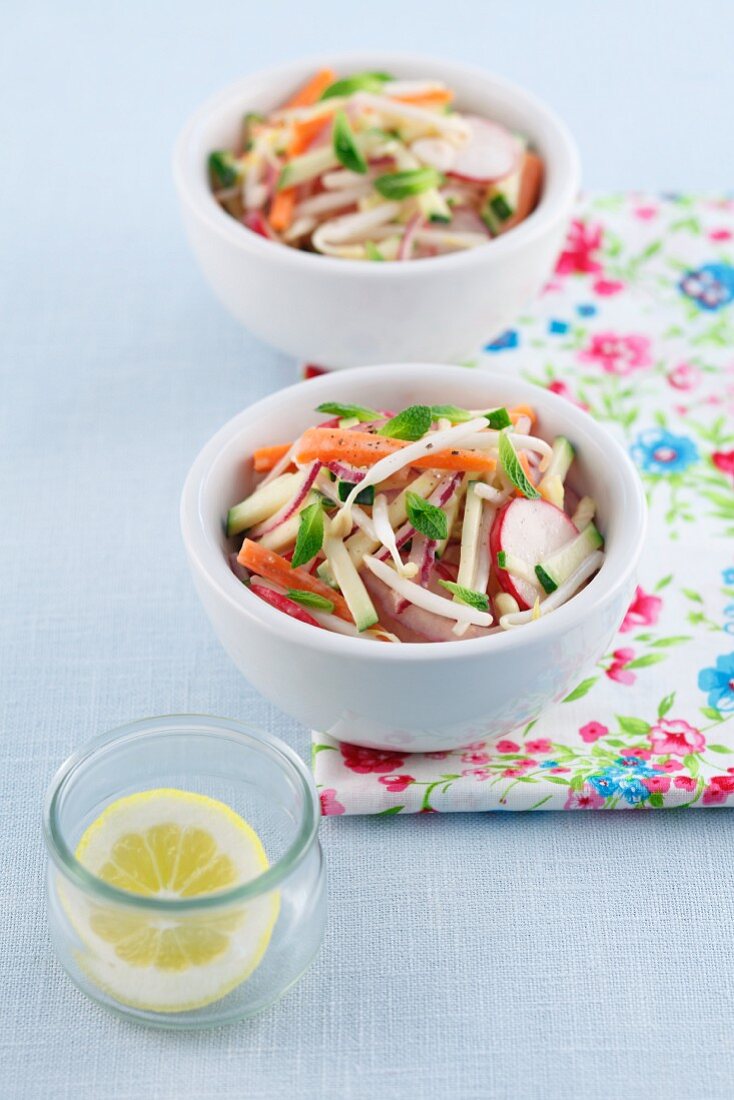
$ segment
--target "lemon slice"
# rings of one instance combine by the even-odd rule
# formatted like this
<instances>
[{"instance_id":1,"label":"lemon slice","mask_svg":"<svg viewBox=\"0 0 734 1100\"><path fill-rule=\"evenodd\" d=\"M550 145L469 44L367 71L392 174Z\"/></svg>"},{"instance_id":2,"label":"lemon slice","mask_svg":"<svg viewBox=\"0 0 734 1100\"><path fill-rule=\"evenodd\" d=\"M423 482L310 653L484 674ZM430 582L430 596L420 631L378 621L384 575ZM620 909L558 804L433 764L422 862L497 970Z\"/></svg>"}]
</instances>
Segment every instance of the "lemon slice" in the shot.
<instances>
[{"instance_id":1,"label":"lemon slice","mask_svg":"<svg viewBox=\"0 0 734 1100\"><path fill-rule=\"evenodd\" d=\"M266 950L280 909L277 891L239 905L166 915L124 906L93 902L79 891L66 888L65 906L86 948L80 962L97 986L125 1005L160 1012L179 1012L201 1007L222 997L254 973ZM156 789L127 796L110 804L86 830L77 846L76 857L91 873L115 887L148 898L185 899L191 901L245 883L265 871L270 865L259 837L249 825L226 804L203 795L175 789Z\"/></svg>"}]
</instances>

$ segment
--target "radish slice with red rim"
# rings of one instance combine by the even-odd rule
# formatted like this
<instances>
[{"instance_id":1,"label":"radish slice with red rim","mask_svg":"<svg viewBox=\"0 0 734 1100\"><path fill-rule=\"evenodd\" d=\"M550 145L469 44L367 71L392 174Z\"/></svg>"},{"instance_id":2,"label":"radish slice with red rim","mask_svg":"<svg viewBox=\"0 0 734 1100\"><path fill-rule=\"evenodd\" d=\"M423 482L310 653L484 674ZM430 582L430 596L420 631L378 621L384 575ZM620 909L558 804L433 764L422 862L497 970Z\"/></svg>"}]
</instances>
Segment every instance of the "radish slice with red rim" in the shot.
<instances>
[{"instance_id":1,"label":"radish slice with red rim","mask_svg":"<svg viewBox=\"0 0 734 1100\"><path fill-rule=\"evenodd\" d=\"M445 173L450 171L455 163L458 152L457 146L448 140L437 138L422 138L412 143L411 148L412 153L425 165L436 168L440 172Z\"/></svg>"},{"instance_id":2,"label":"radish slice with red rim","mask_svg":"<svg viewBox=\"0 0 734 1100\"><path fill-rule=\"evenodd\" d=\"M449 175L468 181L495 182L513 173L518 167L522 153L521 144L508 130L496 123L474 116L466 116L465 121L470 125L470 140L459 148L451 168L446 170Z\"/></svg>"},{"instance_id":3,"label":"radish slice with red rim","mask_svg":"<svg viewBox=\"0 0 734 1100\"><path fill-rule=\"evenodd\" d=\"M543 595L539 588L497 567L497 554L502 551L521 559L532 568L579 534L571 519L560 509L546 501L517 498L507 503L497 514L490 535L491 566L496 573L500 586L516 599L522 610L532 607L537 595Z\"/></svg>"}]
</instances>

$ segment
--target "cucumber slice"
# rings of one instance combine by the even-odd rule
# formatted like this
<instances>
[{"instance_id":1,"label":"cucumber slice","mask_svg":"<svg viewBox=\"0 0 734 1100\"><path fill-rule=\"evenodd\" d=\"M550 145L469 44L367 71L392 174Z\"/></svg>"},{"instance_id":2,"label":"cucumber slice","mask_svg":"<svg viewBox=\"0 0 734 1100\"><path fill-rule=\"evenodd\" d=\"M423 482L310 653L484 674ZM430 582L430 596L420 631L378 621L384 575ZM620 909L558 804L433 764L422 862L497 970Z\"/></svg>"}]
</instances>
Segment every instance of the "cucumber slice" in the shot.
<instances>
[{"instance_id":1,"label":"cucumber slice","mask_svg":"<svg viewBox=\"0 0 734 1100\"><path fill-rule=\"evenodd\" d=\"M329 566L353 617L358 630L362 632L378 622L378 615L361 578L358 573L342 540L328 536L324 541L323 549Z\"/></svg>"},{"instance_id":2,"label":"cucumber slice","mask_svg":"<svg viewBox=\"0 0 734 1100\"><path fill-rule=\"evenodd\" d=\"M447 202L437 189L433 188L415 197L423 216L431 223L446 224L450 223L452 219L452 212Z\"/></svg>"},{"instance_id":3,"label":"cucumber slice","mask_svg":"<svg viewBox=\"0 0 734 1100\"><path fill-rule=\"evenodd\" d=\"M280 553L297 540L300 523L300 515L303 509L313 504L321 502L319 493L311 491L304 499L296 512L290 517L267 534L263 535L259 541L264 548Z\"/></svg>"},{"instance_id":4,"label":"cucumber slice","mask_svg":"<svg viewBox=\"0 0 734 1100\"><path fill-rule=\"evenodd\" d=\"M510 220L516 211L519 198L520 182L520 173L516 172L505 180L488 187L484 203L480 211L480 216L494 237L503 231L505 223Z\"/></svg>"},{"instance_id":5,"label":"cucumber slice","mask_svg":"<svg viewBox=\"0 0 734 1100\"><path fill-rule=\"evenodd\" d=\"M294 493L299 474L285 473L268 484L258 489L243 501L228 510L226 531L227 536L231 537L267 519L284 506Z\"/></svg>"},{"instance_id":6,"label":"cucumber slice","mask_svg":"<svg viewBox=\"0 0 734 1100\"><path fill-rule=\"evenodd\" d=\"M563 484L575 456L574 448L566 437L560 436L554 440L550 462L538 486L541 495L551 503L562 509L564 505L565 493Z\"/></svg>"},{"instance_id":7,"label":"cucumber slice","mask_svg":"<svg viewBox=\"0 0 734 1100\"><path fill-rule=\"evenodd\" d=\"M299 184L315 178L325 172L339 165L339 161L332 146L326 146L295 158L282 168L279 177L277 186L279 190Z\"/></svg>"},{"instance_id":8,"label":"cucumber slice","mask_svg":"<svg viewBox=\"0 0 734 1100\"><path fill-rule=\"evenodd\" d=\"M210 154L208 161L208 166L212 181L216 185L222 187L234 186L242 176L242 169L231 152L225 151L215 151Z\"/></svg>"},{"instance_id":9,"label":"cucumber slice","mask_svg":"<svg viewBox=\"0 0 734 1100\"><path fill-rule=\"evenodd\" d=\"M577 537L559 549L556 553L535 567L535 572L545 592L550 594L572 574L590 554L603 547L605 541L594 524L590 523Z\"/></svg>"},{"instance_id":10,"label":"cucumber slice","mask_svg":"<svg viewBox=\"0 0 734 1100\"><path fill-rule=\"evenodd\" d=\"M437 542L436 547L436 557L440 559L444 552L457 520L460 506L464 495L461 484L448 503L441 508L446 516L448 534L446 539Z\"/></svg>"}]
</instances>

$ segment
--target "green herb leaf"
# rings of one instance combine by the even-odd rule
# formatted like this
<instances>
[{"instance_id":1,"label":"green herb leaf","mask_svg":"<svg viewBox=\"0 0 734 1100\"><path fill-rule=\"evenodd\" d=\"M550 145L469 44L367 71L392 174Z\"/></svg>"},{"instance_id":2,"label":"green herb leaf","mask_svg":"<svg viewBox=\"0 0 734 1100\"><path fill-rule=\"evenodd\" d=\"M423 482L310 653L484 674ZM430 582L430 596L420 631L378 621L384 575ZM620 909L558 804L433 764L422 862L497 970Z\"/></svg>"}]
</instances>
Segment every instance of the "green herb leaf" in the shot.
<instances>
[{"instance_id":1,"label":"green herb leaf","mask_svg":"<svg viewBox=\"0 0 734 1100\"><path fill-rule=\"evenodd\" d=\"M388 173L378 177L374 180L374 187L381 195L389 200L399 200L416 195L440 186L442 182L442 176L436 169L429 167Z\"/></svg>"},{"instance_id":2,"label":"green herb leaf","mask_svg":"<svg viewBox=\"0 0 734 1100\"><path fill-rule=\"evenodd\" d=\"M501 430L511 426L512 422L508 412L506 408L502 407L485 414L490 428L496 430Z\"/></svg>"},{"instance_id":3,"label":"green herb leaf","mask_svg":"<svg viewBox=\"0 0 734 1100\"><path fill-rule=\"evenodd\" d=\"M297 603L306 607L331 613L334 609L334 602L320 595L305 590L293 589L289 589L287 593L288 598Z\"/></svg>"},{"instance_id":4,"label":"green herb leaf","mask_svg":"<svg viewBox=\"0 0 734 1100\"><path fill-rule=\"evenodd\" d=\"M394 79L390 74L379 72L363 72L337 81L327 87L320 97L322 101L330 98L348 96L358 91L380 92L384 83Z\"/></svg>"},{"instance_id":5,"label":"green herb leaf","mask_svg":"<svg viewBox=\"0 0 734 1100\"><path fill-rule=\"evenodd\" d=\"M471 607L477 610L487 612L489 609L489 597L484 593L479 592L453 582L445 580L440 580L439 584L452 594L458 601Z\"/></svg>"},{"instance_id":6,"label":"green herb leaf","mask_svg":"<svg viewBox=\"0 0 734 1100\"><path fill-rule=\"evenodd\" d=\"M312 560L322 547L324 535L324 516L321 502L315 502L302 510L300 514L299 527L293 556L291 560L291 568L296 568Z\"/></svg>"},{"instance_id":7,"label":"green herb leaf","mask_svg":"<svg viewBox=\"0 0 734 1100\"><path fill-rule=\"evenodd\" d=\"M340 419L353 418L363 422L368 422L381 419L381 412L367 407L349 404L344 404L337 402L324 402L317 407L316 411L321 412Z\"/></svg>"},{"instance_id":8,"label":"green herb leaf","mask_svg":"<svg viewBox=\"0 0 734 1100\"><path fill-rule=\"evenodd\" d=\"M210 154L208 161L209 170L215 182L222 187L233 186L237 181L240 174L238 166L233 155L227 151L215 151Z\"/></svg>"},{"instance_id":9,"label":"green herb leaf","mask_svg":"<svg viewBox=\"0 0 734 1100\"><path fill-rule=\"evenodd\" d=\"M404 409L380 428L378 434L387 437L410 441L415 441L419 439L429 431L432 421L432 409L427 406L416 405Z\"/></svg>"},{"instance_id":10,"label":"green herb leaf","mask_svg":"<svg viewBox=\"0 0 734 1100\"><path fill-rule=\"evenodd\" d=\"M352 171L363 174L367 172L367 163L356 143L355 138L347 117L344 111L338 111L335 116L332 135L332 140L334 152L341 164L346 168Z\"/></svg>"},{"instance_id":11,"label":"green herb leaf","mask_svg":"<svg viewBox=\"0 0 734 1100\"><path fill-rule=\"evenodd\" d=\"M499 457L500 463L506 475L512 484L528 499L537 499L541 496L527 477L518 457L512 442L504 431L500 436L499 443Z\"/></svg>"},{"instance_id":12,"label":"green herb leaf","mask_svg":"<svg viewBox=\"0 0 734 1100\"><path fill-rule=\"evenodd\" d=\"M364 243L366 258L373 261L384 261L385 258L378 248L373 242L368 240Z\"/></svg>"},{"instance_id":13,"label":"green herb leaf","mask_svg":"<svg viewBox=\"0 0 734 1100\"><path fill-rule=\"evenodd\" d=\"M360 491L354 499L354 504L367 505L374 505L375 489L374 485L369 485ZM338 481L337 490L340 501L346 501L355 484L347 481Z\"/></svg>"},{"instance_id":14,"label":"green herb leaf","mask_svg":"<svg viewBox=\"0 0 734 1100\"><path fill-rule=\"evenodd\" d=\"M434 541L440 541L448 537L448 523L446 515L441 508L431 504L416 493L408 491L406 495L406 509L408 520L415 530Z\"/></svg>"},{"instance_id":15,"label":"green herb leaf","mask_svg":"<svg viewBox=\"0 0 734 1100\"><path fill-rule=\"evenodd\" d=\"M472 415L469 411L450 404L445 405L436 405L431 407L432 420L447 419L454 423L461 423L466 422L472 419Z\"/></svg>"}]
</instances>

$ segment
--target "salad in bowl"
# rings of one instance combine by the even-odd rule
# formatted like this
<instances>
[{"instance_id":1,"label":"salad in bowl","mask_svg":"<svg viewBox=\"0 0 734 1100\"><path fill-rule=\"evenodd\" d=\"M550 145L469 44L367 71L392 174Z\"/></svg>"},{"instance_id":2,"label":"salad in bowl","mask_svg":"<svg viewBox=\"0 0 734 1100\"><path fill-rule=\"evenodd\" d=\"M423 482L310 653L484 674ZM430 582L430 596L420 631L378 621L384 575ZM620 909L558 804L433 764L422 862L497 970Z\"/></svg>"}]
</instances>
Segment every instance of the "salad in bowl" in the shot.
<instances>
[{"instance_id":1,"label":"salad in bowl","mask_svg":"<svg viewBox=\"0 0 734 1100\"><path fill-rule=\"evenodd\" d=\"M563 434L549 441L533 430L538 416L530 405L463 408L451 403L412 404L398 411L327 400L314 411L329 417L291 442L259 447L252 456L254 470L263 476L250 495L227 510L227 536L245 536L238 553L231 556L232 568L251 593L286 615L316 628L390 644L470 640L524 626L551 613L571 598L604 565L603 538L594 523L595 499L577 493L565 483L574 460L574 446Z\"/></svg>"},{"instance_id":2,"label":"salad in bowl","mask_svg":"<svg viewBox=\"0 0 734 1100\"><path fill-rule=\"evenodd\" d=\"M345 259L371 261L405 261L473 249L513 229L531 214L540 199L544 164L525 134L514 132L494 119L458 109L454 90L439 78L398 79L386 72L368 71L339 76L332 68L322 68L268 114L245 113L236 146L211 151L208 160L211 186L217 202L249 231L297 249Z\"/></svg>"}]
</instances>

